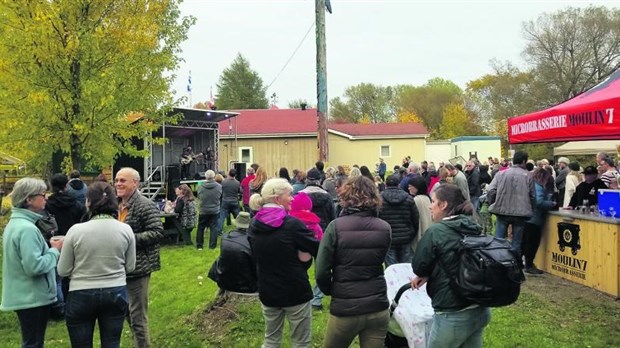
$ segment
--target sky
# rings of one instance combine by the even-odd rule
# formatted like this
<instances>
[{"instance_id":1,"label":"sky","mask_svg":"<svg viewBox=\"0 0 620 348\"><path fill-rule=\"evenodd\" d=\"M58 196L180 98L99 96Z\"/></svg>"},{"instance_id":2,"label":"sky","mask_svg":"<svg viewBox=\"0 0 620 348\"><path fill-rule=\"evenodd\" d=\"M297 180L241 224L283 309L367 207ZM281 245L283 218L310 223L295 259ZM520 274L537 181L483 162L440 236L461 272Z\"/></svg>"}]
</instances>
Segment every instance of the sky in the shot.
<instances>
[{"instance_id":1,"label":"sky","mask_svg":"<svg viewBox=\"0 0 620 348\"><path fill-rule=\"evenodd\" d=\"M509 61L519 67L525 67L526 63L521 53L526 44L522 30L523 23L537 18L545 12L554 12L569 6L586 7L590 4L620 8L620 0L596 1L510 1L506 0L476 1L356 0L331 0L333 14L326 13L327 76L328 99L343 95L347 87L364 82L386 86L401 84L422 85L431 78L438 77L451 80L462 88L470 81L492 72L490 60ZM230 65L238 53L242 54L263 80L269 96L276 92L278 107L285 108L291 100L304 99L316 106L316 51L315 28L303 39L315 20L315 0L185 0L180 7L182 15L194 15L197 23L190 29L187 40L181 45L183 62L175 73L176 79L173 87L177 97L188 96L187 87L190 70L192 83L191 102L209 101L211 90L217 98L216 84L223 70ZM289 64L282 70L291 56Z\"/></svg>"}]
</instances>

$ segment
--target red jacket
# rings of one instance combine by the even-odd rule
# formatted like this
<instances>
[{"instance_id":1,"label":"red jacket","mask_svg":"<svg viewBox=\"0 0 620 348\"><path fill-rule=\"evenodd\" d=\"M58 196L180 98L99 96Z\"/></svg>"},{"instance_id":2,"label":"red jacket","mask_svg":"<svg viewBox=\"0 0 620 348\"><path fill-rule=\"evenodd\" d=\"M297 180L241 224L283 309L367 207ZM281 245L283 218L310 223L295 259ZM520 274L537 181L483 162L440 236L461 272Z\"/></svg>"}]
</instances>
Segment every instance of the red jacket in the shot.
<instances>
[{"instance_id":1,"label":"red jacket","mask_svg":"<svg viewBox=\"0 0 620 348\"><path fill-rule=\"evenodd\" d=\"M241 181L242 199L244 205L248 205L249 203L250 196L249 183L255 178L255 174L254 174L247 176Z\"/></svg>"}]
</instances>

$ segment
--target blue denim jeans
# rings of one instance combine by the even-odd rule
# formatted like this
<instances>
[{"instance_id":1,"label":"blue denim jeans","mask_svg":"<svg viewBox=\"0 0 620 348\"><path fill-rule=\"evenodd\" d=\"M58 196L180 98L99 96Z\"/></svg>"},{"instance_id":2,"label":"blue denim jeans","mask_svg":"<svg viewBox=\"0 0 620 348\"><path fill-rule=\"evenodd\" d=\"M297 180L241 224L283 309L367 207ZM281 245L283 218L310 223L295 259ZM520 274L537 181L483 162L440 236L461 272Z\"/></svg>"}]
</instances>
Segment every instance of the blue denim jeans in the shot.
<instances>
[{"instance_id":1,"label":"blue denim jeans","mask_svg":"<svg viewBox=\"0 0 620 348\"><path fill-rule=\"evenodd\" d=\"M409 242L407 244L399 246L391 246L386 255L385 262L387 267L388 267L394 264L401 263L412 263L412 252L411 247Z\"/></svg>"},{"instance_id":2,"label":"blue denim jeans","mask_svg":"<svg viewBox=\"0 0 620 348\"><path fill-rule=\"evenodd\" d=\"M324 295L317 285L315 284L313 288L313 298L311 301L311 305L317 307L322 306L322 300L324 296Z\"/></svg>"},{"instance_id":3,"label":"blue denim jeans","mask_svg":"<svg viewBox=\"0 0 620 348\"><path fill-rule=\"evenodd\" d=\"M128 297L126 285L117 287L103 288L70 291L66 303L66 322L72 347L92 347L95 322L97 321L99 326L101 345L102 348L116 348L120 346L120 340L124 322L128 309Z\"/></svg>"},{"instance_id":4,"label":"blue denim jeans","mask_svg":"<svg viewBox=\"0 0 620 348\"><path fill-rule=\"evenodd\" d=\"M198 221L198 226L196 238L196 242L197 248L202 248L204 243L204 233L206 228L208 227L210 231L209 246L210 249L215 249L217 246L217 242L218 236L220 232L219 225L219 213L215 214L204 214L200 213Z\"/></svg>"},{"instance_id":5,"label":"blue denim jeans","mask_svg":"<svg viewBox=\"0 0 620 348\"><path fill-rule=\"evenodd\" d=\"M428 348L442 348L451 347L474 348L482 347L482 335L484 329L490 321L491 317L490 309L486 307L479 307L457 312L449 312L437 313L433 316L433 320L428 344Z\"/></svg>"},{"instance_id":6,"label":"blue denim jeans","mask_svg":"<svg viewBox=\"0 0 620 348\"><path fill-rule=\"evenodd\" d=\"M496 226L495 237L505 239L507 235L507 231L508 225L512 225L512 234L511 249L520 259L520 255L522 255L522 245L523 233L525 225L527 218L521 217L510 216L502 215L496 215Z\"/></svg>"},{"instance_id":7,"label":"blue denim jeans","mask_svg":"<svg viewBox=\"0 0 620 348\"><path fill-rule=\"evenodd\" d=\"M51 305L44 306L20 310L16 311L20 325L22 340L22 348L40 348L44 346L44 337L50 313Z\"/></svg>"},{"instance_id":8,"label":"blue denim jeans","mask_svg":"<svg viewBox=\"0 0 620 348\"><path fill-rule=\"evenodd\" d=\"M224 224L225 219L229 216L230 213L232 213L234 218L236 218L240 211L239 201L222 201L222 205L221 205L219 225L220 230L223 230Z\"/></svg>"}]
</instances>

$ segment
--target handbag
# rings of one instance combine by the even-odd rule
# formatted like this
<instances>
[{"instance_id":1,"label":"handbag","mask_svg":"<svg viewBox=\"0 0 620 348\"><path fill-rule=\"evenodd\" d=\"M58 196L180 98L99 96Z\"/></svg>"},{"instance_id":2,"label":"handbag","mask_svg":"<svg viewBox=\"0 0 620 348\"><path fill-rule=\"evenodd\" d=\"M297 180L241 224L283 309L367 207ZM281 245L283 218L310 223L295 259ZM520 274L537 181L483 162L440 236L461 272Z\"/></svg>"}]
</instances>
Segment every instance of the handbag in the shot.
<instances>
[{"instance_id":1,"label":"handbag","mask_svg":"<svg viewBox=\"0 0 620 348\"><path fill-rule=\"evenodd\" d=\"M36 221L35 224L48 244L51 237L58 233L58 225L54 215L48 213L47 215Z\"/></svg>"}]
</instances>

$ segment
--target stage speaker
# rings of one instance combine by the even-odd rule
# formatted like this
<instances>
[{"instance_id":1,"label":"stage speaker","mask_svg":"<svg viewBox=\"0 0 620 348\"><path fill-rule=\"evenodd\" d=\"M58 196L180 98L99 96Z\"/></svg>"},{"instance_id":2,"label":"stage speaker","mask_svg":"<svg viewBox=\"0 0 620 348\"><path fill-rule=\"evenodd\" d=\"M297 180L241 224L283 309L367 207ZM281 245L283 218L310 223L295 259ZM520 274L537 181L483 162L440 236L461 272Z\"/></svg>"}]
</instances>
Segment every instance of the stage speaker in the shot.
<instances>
[{"instance_id":1,"label":"stage speaker","mask_svg":"<svg viewBox=\"0 0 620 348\"><path fill-rule=\"evenodd\" d=\"M235 171L236 169L236 179L240 182L246 177L247 165L246 163L242 162L236 162L233 164Z\"/></svg>"},{"instance_id":2,"label":"stage speaker","mask_svg":"<svg viewBox=\"0 0 620 348\"><path fill-rule=\"evenodd\" d=\"M168 200L174 201L176 198L175 188L180 185L180 179L181 174L179 165L171 165L166 167L167 185L167 189L166 196Z\"/></svg>"}]
</instances>

